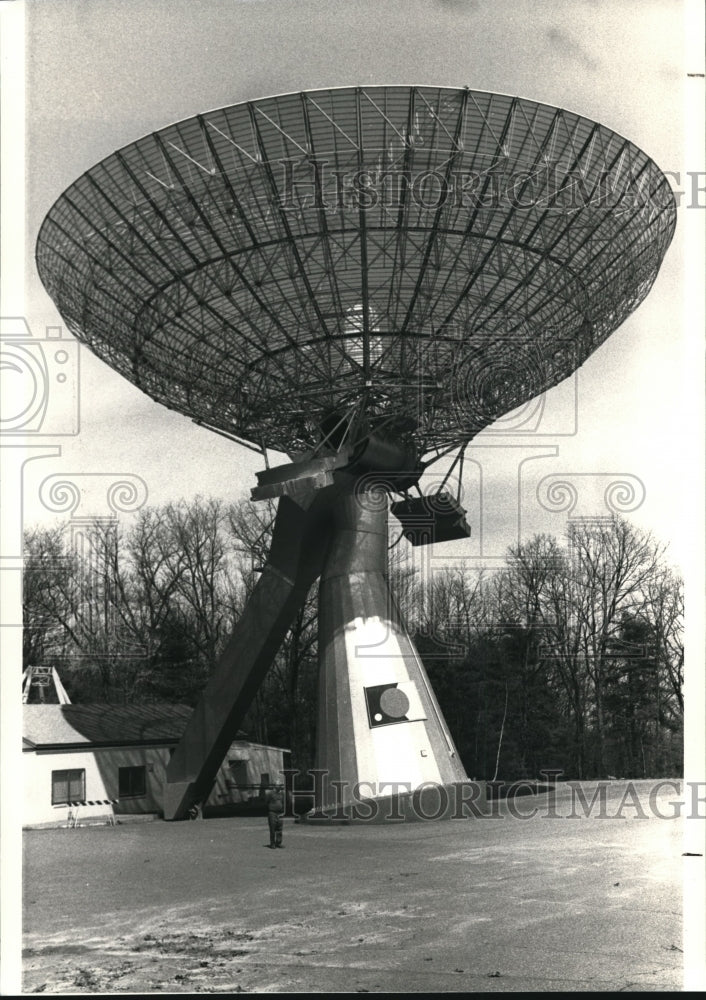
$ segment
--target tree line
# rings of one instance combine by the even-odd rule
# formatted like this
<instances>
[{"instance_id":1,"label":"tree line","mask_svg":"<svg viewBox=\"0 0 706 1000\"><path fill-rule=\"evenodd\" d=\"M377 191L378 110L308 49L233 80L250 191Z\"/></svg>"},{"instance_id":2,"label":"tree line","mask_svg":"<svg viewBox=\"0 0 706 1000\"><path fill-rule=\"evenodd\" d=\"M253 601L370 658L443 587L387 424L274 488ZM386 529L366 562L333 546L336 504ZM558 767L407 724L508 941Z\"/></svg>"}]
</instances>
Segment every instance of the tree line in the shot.
<instances>
[{"instance_id":1,"label":"tree line","mask_svg":"<svg viewBox=\"0 0 706 1000\"><path fill-rule=\"evenodd\" d=\"M479 779L537 777L544 768L560 769L568 777L650 777L680 774L683 748L683 586L679 575L666 563L664 547L627 520L616 518L572 521L564 540L541 534L510 548L501 570L444 569L424 579L413 569L403 542L391 549L390 578L393 592L417 646L469 776ZM108 518L84 524L30 529L25 534L24 613L24 664L56 665L72 702L195 704L255 584L269 547L275 504L195 499L141 510L128 527ZM314 587L292 626L242 726L252 739L292 748L292 765L306 770L314 760L317 676L317 613Z\"/></svg>"}]
</instances>

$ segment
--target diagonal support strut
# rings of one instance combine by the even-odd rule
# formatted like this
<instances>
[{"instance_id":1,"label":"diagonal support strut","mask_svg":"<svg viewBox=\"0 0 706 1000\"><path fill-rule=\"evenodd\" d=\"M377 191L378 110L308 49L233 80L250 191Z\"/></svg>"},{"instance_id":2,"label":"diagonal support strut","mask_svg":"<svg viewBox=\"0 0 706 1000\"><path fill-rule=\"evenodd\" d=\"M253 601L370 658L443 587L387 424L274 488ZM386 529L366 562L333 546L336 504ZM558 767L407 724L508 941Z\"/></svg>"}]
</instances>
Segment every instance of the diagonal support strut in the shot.
<instances>
[{"instance_id":1,"label":"diagonal support strut","mask_svg":"<svg viewBox=\"0 0 706 1000\"><path fill-rule=\"evenodd\" d=\"M284 496L279 501L270 552L260 578L207 685L167 768L163 816L170 821L185 818L191 806L203 801L208 795L218 770L257 691L310 587L320 575L331 531L327 514L333 490L329 488L312 493L307 505L303 506Z\"/></svg>"}]
</instances>

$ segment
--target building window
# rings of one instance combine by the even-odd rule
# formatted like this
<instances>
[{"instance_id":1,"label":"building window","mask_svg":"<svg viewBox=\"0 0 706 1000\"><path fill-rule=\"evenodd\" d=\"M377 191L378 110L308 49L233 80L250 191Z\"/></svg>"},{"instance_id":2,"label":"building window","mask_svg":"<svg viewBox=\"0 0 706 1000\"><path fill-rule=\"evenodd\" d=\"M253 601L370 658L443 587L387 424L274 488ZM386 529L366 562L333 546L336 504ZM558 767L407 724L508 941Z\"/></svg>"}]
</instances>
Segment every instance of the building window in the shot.
<instances>
[{"instance_id":1,"label":"building window","mask_svg":"<svg viewBox=\"0 0 706 1000\"><path fill-rule=\"evenodd\" d=\"M231 777L236 786L248 786L248 761L239 759L230 759L228 763Z\"/></svg>"},{"instance_id":2,"label":"building window","mask_svg":"<svg viewBox=\"0 0 706 1000\"><path fill-rule=\"evenodd\" d=\"M134 766L130 767L119 767L118 772L119 798L140 797L146 795L146 770L145 766Z\"/></svg>"},{"instance_id":3,"label":"building window","mask_svg":"<svg viewBox=\"0 0 706 1000\"><path fill-rule=\"evenodd\" d=\"M52 805L59 805L74 802L81 802L85 800L85 769L75 769L73 770L62 770L52 771Z\"/></svg>"}]
</instances>

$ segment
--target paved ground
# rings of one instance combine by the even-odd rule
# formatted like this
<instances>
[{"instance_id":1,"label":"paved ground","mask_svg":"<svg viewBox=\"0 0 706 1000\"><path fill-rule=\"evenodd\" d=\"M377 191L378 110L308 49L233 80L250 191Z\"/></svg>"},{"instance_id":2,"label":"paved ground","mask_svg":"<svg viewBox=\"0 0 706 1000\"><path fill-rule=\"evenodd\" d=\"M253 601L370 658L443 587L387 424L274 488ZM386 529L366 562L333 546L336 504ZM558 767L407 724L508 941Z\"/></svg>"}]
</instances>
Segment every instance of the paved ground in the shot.
<instances>
[{"instance_id":1,"label":"paved ground","mask_svg":"<svg viewBox=\"0 0 706 1000\"><path fill-rule=\"evenodd\" d=\"M504 802L492 818L386 826L349 825L324 828L286 822L284 851L269 851L265 818L217 819L191 823L134 823L113 827L28 831L25 835L25 993L182 992L398 992L681 991L682 978L681 888L683 859L680 821L657 818L649 802L650 783L636 783L646 818L636 818L637 811L624 783L611 783L605 813L571 819L569 788L561 788L553 807L546 795L517 800L517 811L538 810L532 819L513 818ZM667 788L653 802L667 816L675 793Z\"/></svg>"}]
</instances>

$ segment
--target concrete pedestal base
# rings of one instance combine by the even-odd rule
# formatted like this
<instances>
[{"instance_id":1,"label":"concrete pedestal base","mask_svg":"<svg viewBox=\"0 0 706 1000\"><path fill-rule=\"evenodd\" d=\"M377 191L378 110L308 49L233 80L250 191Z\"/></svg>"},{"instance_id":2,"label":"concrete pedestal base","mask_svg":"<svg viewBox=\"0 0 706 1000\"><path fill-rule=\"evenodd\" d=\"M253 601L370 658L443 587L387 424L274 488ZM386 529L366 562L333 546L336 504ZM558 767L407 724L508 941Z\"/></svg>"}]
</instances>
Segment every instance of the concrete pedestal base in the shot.
<instances>
[{"instance_id":1,"label":"concrete pedestal base","mask_svg":"<svg viewBox=\"0 0 706 1000\"><path fill-rule=\"evenodd\" d=\"M459 790L468 780L420 659L397 611L387 580L387 498L382 492L350 493L339 498L334 509L331 540L322 571L319 593L319 703L316 769L320 772L315 793L315 812L373 821L425 818L448 818L459 812L462 795ZM473 796L470 789L464 793L469 802Z\"/></svg>"}]
</instances>

